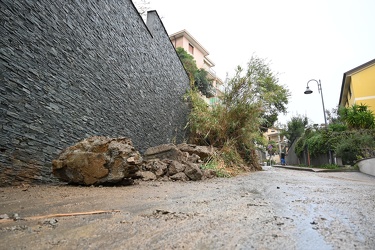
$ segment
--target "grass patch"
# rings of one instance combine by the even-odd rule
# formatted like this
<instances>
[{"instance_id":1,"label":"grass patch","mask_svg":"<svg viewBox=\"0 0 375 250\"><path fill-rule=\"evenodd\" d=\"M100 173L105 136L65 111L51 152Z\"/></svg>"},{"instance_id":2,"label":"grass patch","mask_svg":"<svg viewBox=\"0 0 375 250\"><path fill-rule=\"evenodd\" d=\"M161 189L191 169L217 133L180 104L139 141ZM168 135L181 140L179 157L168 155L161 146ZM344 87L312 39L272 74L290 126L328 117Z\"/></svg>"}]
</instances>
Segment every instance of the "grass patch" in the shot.
<instances>
[{"instance_id":1,"label":"grass patch","mask_svg":"<svg viewBox=\"0 0 375 250\"><path fill-rule=\"evenodd\" d=\"M210 159L209 161L201 165L201 169L206 170L206 169L210 169L214 171L218 177L224 178L228 178L233 176L225 167L225 165L219 161L215 159Z\"/></svg>"},{"instance_id":2,"label":"grass patch","mask_svg":"<svg viewBox=\"0 0 375 250\"><path fill-rule=\"evenodd\" d=\"M323 164L325 165L312 166L315 168L330 169L341 169L341 167L335 164Z\"/></svg>"},{"instance_id":3,"label":"grass patch","mask_svg":"<svg viewBox=\"0 0 375 250\"><path fill-rule=\"evenodd\" d=\"M301 167L310 167L308 165L304 164L299 164L296 166Z\"/></svg>"}]
</instances>

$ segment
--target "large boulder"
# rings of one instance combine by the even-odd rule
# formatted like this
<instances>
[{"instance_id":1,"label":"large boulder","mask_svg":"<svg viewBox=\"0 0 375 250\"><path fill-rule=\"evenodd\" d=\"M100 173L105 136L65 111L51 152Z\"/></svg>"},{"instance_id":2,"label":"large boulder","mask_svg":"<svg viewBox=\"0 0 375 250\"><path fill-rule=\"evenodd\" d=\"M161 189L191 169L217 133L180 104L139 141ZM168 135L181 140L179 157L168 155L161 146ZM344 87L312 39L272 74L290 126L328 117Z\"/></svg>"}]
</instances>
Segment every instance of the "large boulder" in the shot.
<instances>
[{"instance_id":1,"label":"large boulder","mask_svg":"<svg viewBox=\"0 0 375 250\"><path fill-rule=\"evenodd\" d=\"M55 176L61 180L70 183L86 185L95 185L107 183L124 183L124 180L135 177L143 161L141 155L133 148L132 141L128 138L111 138L100 136L95 136L86 139L64 150L52 163L53 167L52 171Z\"/></svg>"},{"instance_id":2,"label":"large boulder","mask_svg":"<svg viewBox=\"0 0 375 250\"><path fill-rule=\"evenodd\" d=\"M188 153L190 155L194 155L194 154L199 156L201 160L206 160L214 155L214 148L211 146L200 146L192 144L182 143L183 144L178 144L177 147L180 151Z\"/></svg>"}]
</instances>

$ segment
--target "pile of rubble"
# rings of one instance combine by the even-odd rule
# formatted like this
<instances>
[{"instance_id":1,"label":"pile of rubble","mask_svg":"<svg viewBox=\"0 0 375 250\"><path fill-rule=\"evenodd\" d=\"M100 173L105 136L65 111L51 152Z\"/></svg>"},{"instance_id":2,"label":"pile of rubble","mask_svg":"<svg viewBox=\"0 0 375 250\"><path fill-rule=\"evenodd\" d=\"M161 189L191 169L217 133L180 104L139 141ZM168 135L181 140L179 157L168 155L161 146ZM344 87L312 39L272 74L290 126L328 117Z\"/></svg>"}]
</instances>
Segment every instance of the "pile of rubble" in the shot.
<instances>
[{"instance_id":1,"label":"pile of rubble","mask_svg":"<svg viewBox=\"0 0 375 250\"><path fill-rule=\"evenodd\" d=\"M154 147L148 148L142 156L133 146L131 139L127 138L110 138L99 136L95 136L83 140L72 146L67 148L52 162L53 168L53 174L62 181L74 184L89 185L114 184L130 184L134 179L149 180L167 180L195 181L207 178L211 178L215 177L215 172L209 169L203 170L201 166L203 162L208 160L214 153L214 149L211 147L199 146L185 143L176 145L172 144L165 144Z\"/></svg>"}]
</instances>

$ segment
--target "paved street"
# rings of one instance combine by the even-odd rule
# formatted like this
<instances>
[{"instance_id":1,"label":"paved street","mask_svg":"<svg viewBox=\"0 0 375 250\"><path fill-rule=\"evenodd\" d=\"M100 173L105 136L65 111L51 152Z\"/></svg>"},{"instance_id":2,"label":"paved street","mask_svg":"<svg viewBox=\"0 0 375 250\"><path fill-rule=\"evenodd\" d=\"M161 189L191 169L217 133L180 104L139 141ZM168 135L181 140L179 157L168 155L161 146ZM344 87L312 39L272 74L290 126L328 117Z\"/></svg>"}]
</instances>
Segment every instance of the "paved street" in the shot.
<instances>
[{"instance_id":1,"label":"paved street","mask_svg":"<svg viewBox=\"0 0 375 250\"><path fill-rule=\"evenodd\" d=\"M195 182L143 182L137 185L122 187L41 186L13 188L0 188L0 214L18 213L24 220L0 222L1 239L0 249L375 249L375 178L358 172L338 173L321 173L266 167L265 171L256 172L229 179L224 178ZM105 214L39 219L31 218L35 216L62 213L105 210L113 210L120 211Z\"/></svg>"}]
</instances>

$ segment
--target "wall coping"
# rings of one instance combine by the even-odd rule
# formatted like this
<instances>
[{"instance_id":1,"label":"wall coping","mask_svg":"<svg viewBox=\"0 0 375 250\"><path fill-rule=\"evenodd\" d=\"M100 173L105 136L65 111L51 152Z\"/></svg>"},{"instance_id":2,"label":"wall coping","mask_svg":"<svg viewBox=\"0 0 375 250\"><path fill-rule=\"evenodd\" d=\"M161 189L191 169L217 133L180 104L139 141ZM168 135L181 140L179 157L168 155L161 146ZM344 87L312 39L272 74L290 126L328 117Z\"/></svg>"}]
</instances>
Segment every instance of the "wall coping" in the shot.
<instances>
[{"instance_id":1,"label":"wall coping","mask_svg":"<svg viewBox=\"0 0 375 250\"><path fill-rule=\"evenodd\" d=\"M359 161L357 163L359 167L360 172L374 176L375 176L375 158L367 158Z\"/></svg>"}]
</instances>

